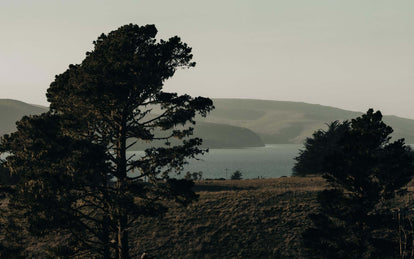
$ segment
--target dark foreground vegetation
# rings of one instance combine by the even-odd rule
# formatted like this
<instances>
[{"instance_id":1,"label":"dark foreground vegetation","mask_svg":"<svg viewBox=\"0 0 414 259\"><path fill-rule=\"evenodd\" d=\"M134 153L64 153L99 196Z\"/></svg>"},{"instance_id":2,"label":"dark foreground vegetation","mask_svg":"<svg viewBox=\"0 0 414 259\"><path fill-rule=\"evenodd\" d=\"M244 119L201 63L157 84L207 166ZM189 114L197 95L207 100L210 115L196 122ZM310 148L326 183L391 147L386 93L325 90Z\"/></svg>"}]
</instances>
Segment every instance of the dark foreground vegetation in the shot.
<instances>
[{"instance_id":1,"label":"dark foreground vegetation","mask_svg":"<svg viewBox=\"0 0 414 259\"><path fill-rule=\"evenodd\" d=\"M306 175L312 172L320 175L329 182L330 188L319 193L317 199L321 207L320 211L309 216L312 220L313 226L305 231L303 235L305 246L309 252L309 258L394 258L398 253L401 258L413 257L412 250L407 254L401 245L402 241L412 244L412 236L406 236L397 242L394 226L397 222L389 204L396 196L403 196L406 191L406 187L413 177L414 173L414 155L410 146L406 145L403 139L391 140L392 128L383 122L381 112L369 109L367 113L350 121L336 122L330 123L327 131L320 130L305 140L305 149L300 152L293 169L295 175ZM402 204L395 204L398 210L408 210L407 206Z\"/></svg>"},{"instance_id":2,"label":"dark foreground vegetation","mask_svg":"<svg viewBox=\"0 0 414 259\"><path fill-rule=\"evenodd\" d=\"M304 258L301 234L309 225L308 214L317 210L316 195L325 185L321 178L286 178L277 179L228 181L213 181L197 182L194 189L199 196L199 200L186 208L169 203L170 209L164 216L157 218L144 218L130 228L131 259L144 253L158 258L273 258L277 257L292 258ZM35 237L22 239L20 245L25 248L23 254L27 257L40 257L53 256L55 251L62 250L66 246L70 246L70 240L67 236L56 233L39 240Z\"/></svg>"},{"instance_id":3,"label":"dark foreground vegetation","mask_svg":"<svg viewBox=\"0 0 414 259\"><path fill-rule=\"evenodd\" d=\"M302 233L313 224L307 215L318 212L320 208L316 199L319 192L327 187L326 181L319 177L285 177L276 179L245 180L237 181L204 181L196 182L195 189L200 199L186 208L170 203L171 209L163 217L155 218L145 218L130 228L131 257L140 256L145 253L156 258L308 258L303 244ZM70 245L67 236L55 234L39 240L34 237L22 240L21 246L25 247L24 253L26 257L52 257L58 246L64 247ZM396 198L391 204L400 204L409 205L414 198L414 188L411 183L408 188L408 194L403 198ZM398 234L399 227L404 228L403 224L395 224L391 230ZM411 228L405 228L406 234L410 234ZM393 215L397 219L399 212L395 211ZM395 235L395 241L398 242L399 235Z\"/></svg>"}]
</instances>

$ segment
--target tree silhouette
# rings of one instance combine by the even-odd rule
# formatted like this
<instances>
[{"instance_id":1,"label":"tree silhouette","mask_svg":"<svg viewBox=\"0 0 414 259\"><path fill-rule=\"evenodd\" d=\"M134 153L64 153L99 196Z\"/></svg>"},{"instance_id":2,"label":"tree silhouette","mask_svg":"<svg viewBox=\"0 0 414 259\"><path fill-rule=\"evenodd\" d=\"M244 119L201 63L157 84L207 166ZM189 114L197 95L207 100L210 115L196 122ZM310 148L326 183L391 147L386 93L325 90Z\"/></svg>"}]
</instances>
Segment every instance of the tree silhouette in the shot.
<instances>
[{"instance_id":1,"label":"tree silhouette","mask_svg":"<svg viewBox=\"0 0 414 259\"><path fill-rule=\"evenodd\" d=\"M40 185L50 184L54 187L31 188L33 194L45 195L44 201L24 196L20 201L22 205L32 202L38 211L45 211L44 204L51 203L58 209L72 207L71 202L85 199L85 205L80 209L90 220L84 222L83 232L77 232L77 225L68 220L66 226L59 217L56 223L72 232L73 237L87 247L97 247L96 251L104 257L130 258L129 249L128 230L142 215L153 215L166 210L159 201L163 199L172 199L183 204L187 204L196 198L190 181L170 179L170 172L180 172L188 159L205 152L199 146L202 140L190 137L194 130L187 125L195 124L194 117L198 114L204 116L214 108L210 99L201 97L193 98L187 95L181 95L162 91L164 81L173 76L177 69L193 67L191 49L177 37L173 37L166 41L157 42L155 38L157 31L154 25L140 26L129 24L107 34L102 34L94 43L94 50L87 53L83 63L71 66L63 73L57 76L48 89L47 96L50 103L50 112L44 121L36 117L23 119L19 125L25 124L30 136L25 136L25 127L21 126L16 134L5 138L4 149L12 154L7 158L10 167L23 175L24 184L41 179ZM138 141L150 142L155 140L165 142L164 147L148 148L140 158L127 154L127 149ZM31 138L30 133L40 131L36 123L38 119L44 123L56 117L60 118L50 125L51 129L56 128L51 139ZM35 173L26 170L29 164L25 162L26 156L39 156L44 150L49 150L47 155L39 160L33 161ZM22 147L8 145L19 138L28 142L38 142L39 148L27 148L24 141ZM57 174L58 184L48 183L55 178L44 180L48 174ZM173 137L182 141L180 145L172 146L170 141ZM62 179L70 168L73 180ZM89 186L85 189L90 180L98 186L96 190ZM79 152L76 148L79 141L85 146ZM80 197L72 197L72 191L79 190ZM51 220L45 216L31 223ZM31 224L33 229L40 230L39 224ZM78 214L79 210L66 216L71 217ZM54 154L57 149L65 152ZM89 172L92 177L85 179ZM60 168L65 165L69 168ZM90 167L85 168L84 163Z\"/></svg>"},{"instance_id":2,"label":"tree silhouette","mask_svg":"<svg viewBox=\"0 0 414 259\"><path fill-rule=\"evenodd\" d=\"M310 250L310 255L316 258L388 258L394 256L396 249L394 224L391 213L385 205L397 193L403 191L407 183L412 179L414 171L414 163L410 147L404 144L403 138L390 143L392 128L383 123L381 112L370 109L367 113L351 121L342 124L346 129L341 135L337 142L338 146L326 155L325 163L321 165L323 176L330 184L332 188L321 192L318 196L318 201L321 206L320 213L309 215L315 227L305 230L304 237L305 246Z\"/></svg>"},{"instance_id":3,"label":"tree silhouette","mask_svg":"<svg viewBox=\"0 0 414 259\"><path fill-rule=\"evenodd\" d=\"M9 168L6 167L3 161L0 161L0 185L3 187L7 188L7 186L15 184L18 182L18 178L17 175L12 175L9 169Z\"/></svg>"},{"instance_id":4,"label":"tree silhouette","mask_svg":"<svg viewBox=\"0 0 414 259\"><path fill-rule=\"evenodd\" d=\"M303 176L315 174L320 174L321 176L324 172L324 165L329 155L331 154L339 147L338 142L342 137L344 133L348 130L349 126L349 122L345 121L345 122L334 121L329 124L327 124L328 128L327 130L319 130L313 133L312 137L305 140L304 145L304 149L299 151L299 156L295 157L296 162L293 168L293 176Z\"/></svg>"},{"instance_id":5,"label":"tree silhouette","mask_svg":"<svg viewBox=\"0 0 414 259\"><path fill-rule=\"evenodd\" d=\"M18 241L22 238L21 234L16 236L16 234L19 229L14 228L11 223L10 216L7 206L5 206L10 198L15 192L15 188L12 187L19 181L17 175L11 173L4 160L2 158L0 161L0 233L3 237L0 241L0 258L24 258L21 256L23 249L22 245ZM13 228L13 231L9 231Z\"/></svg>"},{"instance_id":6,"label":"tree silhouette","mask_svg":"<svg viewBox=\"0 0 414 259\"><path fill-rule=\"evenodd\" d=\"M60 116L46 113L39 116L23 117L17 124L17 131L9 135L5 135L1 142L1 150L10 152L6 162L13 174L20 178L14 189L15 193L10 198L9 209L13 211L13 222L9 222L9 228L13 229L16 222L26 222L32 234L41 235L52 232L57 233L63 230L67 230L75 237L86 236L77 245L79 250L82 246L93 253L105 255L110 253L103 244L109 244L108 220L104 220L106 216L105 205L97 206L104 198L111 195L109 187L110 179L107 169L108 164L104 146L92 143L84 139L76 139L63 134L64 126Z\"/></svg>"},{"instance_id":7,"label":"tree silhouette","mask_svg":"<svg viewBox=\"0 0 414 259\"><path fill-rule=\"evenodd\" d=\"M238 180L242 179L242 173L238 170L236 170L231 176L231 180Z\"/></svg>"}]
</instances>

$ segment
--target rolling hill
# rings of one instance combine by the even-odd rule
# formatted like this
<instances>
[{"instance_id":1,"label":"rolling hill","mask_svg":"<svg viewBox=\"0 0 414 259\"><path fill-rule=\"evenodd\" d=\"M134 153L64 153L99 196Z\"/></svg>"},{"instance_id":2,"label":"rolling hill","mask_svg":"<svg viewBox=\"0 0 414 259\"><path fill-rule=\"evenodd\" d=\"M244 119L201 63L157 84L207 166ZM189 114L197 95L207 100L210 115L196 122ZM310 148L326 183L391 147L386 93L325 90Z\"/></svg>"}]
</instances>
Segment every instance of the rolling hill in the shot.
<instances>
[{"instance_id":1,"label":"rolling hill","mask_svg":"<svg viewBox=\"0 0 414 259\"><path fill-rule=\"evenodd\" d=\"M325 106L298 102L276 101L245 99L213 99L216 108L206 119L199 118L199 120L207 122L226 124L247 128L258 134L262 139L264 143L302 143L306 137L311 136L314 131L326 127L326 123L337 120L351 119L360 116L363 112L356 112ZM407 143L414 143L414 120L402 118L394 116L384 116L383 120L394 129L393 138L405 138Z\"/></svg>"},{"instance_id":2,"label":"rolling hill","mask_svg":"<svg viewBox=\"0 0 414 259\"><path fill-rule=\"evenodd\" d=\"M43 106L28 104L20 101L9 99L0 99L0 135L7 134L5 133L10 133L16 130L16 126L15 123L21 118L26 115L35 115L40 114L47 111L49 109Z\"/></svg>"},{"instance_id":3,"label":"rolling hill","mask_svg":"<svg viewBox=\"0 0 414 259\"><path fill-rule=\"evenodd\" d=\"M197 118L198 123L195 127L195 136L203 138L205 147L216 148L231 148L263 146L263 143L273 144L280 143L302 143L305 138L311 136L314 131L326 127L326 123L337 120L351 119L360 116L362 112L349 111L332 107L298 102L274 101L246 99L213 99L216 108L205 118ZM47 107L29 104L14 100L0 99L0 134L8 133L15 130L15 121L19 120L23 115L38 114L47 111ZM406 143L414 143L414 120L392 116L384 116L383 120L394 129L393 138L406 138ZM143 149L145 145L135 146L134 149Z\"/></svg>"},{"instance_id":4,"label":"rolling hill","mask_svg":"<svg viewBox=\"0 0 414 259\"><path fill-rule=\"evenodd\" d=\"M210 148L230 148L253 147L259 147L264 145L259 136L250 130L248 129L237 126L225 125L217 123L199 122L195 127L195 137L199 137L203 139L203 146ZM49 109L43 106L28 104L20 101L7 99L0 99L0 133L1 135L12 132L16 130L15 122L25 115L36 115L47 111ZM150 145L141 144L133 147L133 150L143 150Z\"/></svg>"}]
</instances>

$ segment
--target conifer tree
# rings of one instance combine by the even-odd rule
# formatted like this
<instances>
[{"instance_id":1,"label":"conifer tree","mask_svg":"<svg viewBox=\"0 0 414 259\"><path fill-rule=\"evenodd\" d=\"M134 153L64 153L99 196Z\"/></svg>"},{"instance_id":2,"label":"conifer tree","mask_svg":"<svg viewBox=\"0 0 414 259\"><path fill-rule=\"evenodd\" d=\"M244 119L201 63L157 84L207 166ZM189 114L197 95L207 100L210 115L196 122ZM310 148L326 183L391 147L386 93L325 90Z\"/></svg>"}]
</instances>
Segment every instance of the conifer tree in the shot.
<instances>
[{"instance_id":1,"label":"conifer tree","mask_svg":"<svg viewBox=\"0 0 414 259\"><path fill-rule=\"evenodd\" d=\"M50 113L41 118L34 117L22 119L17 133L3 139L3 150L10 153L8 160L9 166L24 175L22 184L43 179L32 188L32 194L38 193L33 204L41 203L39 209L44 211L49 200L58 210L73 206L72 202L81 200L85 203L75 214L85 217L83 233L73 230L70 220L63 221L63 216L72 217L71 213L59 214L58 223L69 222L60 226L70 230L74 237L86 247L96 246L96 250L103 258L130 258L128 229L142 216L157 214L166 210L159 201L166 198L186 205L196 198L190 181L170 178L171 172L180 172L188 159L205 152L199 148L202 139L192 138L194 119L197 114L204 116L214 108L210 99L162 91L164 81L173 76L177 69L193 67L191 49L177 37L157 42L155 38L157 31L154 25L140 26L129 24L107 34L102 34L94 43L94 48L79 65L72 65L63 73L57 76L48 89L47 96L50 103ZM138 141L151 142L156 140L165 142L165 146L148 148L142 156L135 157L127 152L128 148ZM30 166L24 159L41 155L46 149L47 155L34 161L28 159L34 166L35 173L23 171ZM31 225L37 230L42 230L38 223L47 222L51 219L42 214L43 218L35 218ZM54 136L43 138L29 135L44 130ZM55 175L58 183L50 183L55 177L44 181L44 175ZM173 137L182 141L180 145L172 146L170 141ZM20 205L30 201L29 197L21 196ZM19 140L28 142L19 147L13 143ZM49 129L45 125L57 118ZM78 195L85 195L80 197L73 197L73 190ZM37 198L45 195L43 203ZM38 145L32 147L32 141ZM53 185L44 187L45 183Z\"/></svg>"},{"instance_id":2,"label":"conifer tree","mask_svg":"<svg viewBox=\"0 0 414 259\"><path fill-rule=\"evenodd\" d=\"M109 241L109 234L106 219L105 203L110 201L104 198L110 196L109 184L110 180L107 168L108 164L105 152L105 147L90 142L84 139L75 139L63 134L64 125L60 117L49 113L45 113L39 116L23 117L17 124L17 131L9 135L5 135L1 142L1 149L10 153L6 160L6 164L13 175L19 176L19 180L14 187L14 192L9 201L9 211L13 213L7 227L8 233L18 226L18 231L22 230L23 225L27 225L30 233L36 235L43 235L49 233L69 232L74 237L82 237L76 245L78 250L88 249L91 255L97 254L108 255Z\"/></svg>"},{"instance_id":3,"label":"conifer tree","mask_svg":"<svg viewBox=\"0 0 414 259\"><path fill-rule=\"evenodd\" d=\"M322 175L324 172L324 165L329 155L335 151L339 147L338 142L343 135L349 128L349 122L345 121L343 122L335 121L327 124L328 128L326 131L321 129L314 132L311 137L307 138L304 142L304 149L299 151L299 155L295 158L296 162L292 170L294 176L318 175Z\"/></svg>"},{"instance_id":4,"label":"conifer tree","mask_svg":"<svg viewBox=\"0 0 414 259\"><path fill-rule=\"evenodd\" d=\"M390 142L390 135L393 130L383 122L381 112L370 109L366 114L343 124L347 129L341 136L337 142L337 147L330 153L322 166L323 176L330 184L332 188L322 191L318 196L318 200L321 206L320 213L311 215L310 216L314 226L304 232L304 242L310 252L310 257L319 258L391 258L397 254L395 223L386 202L393 198L397 193L401 193L414 174L414 162L411 148L405 144L403 139Z\"/></svg>"}]
</instances>

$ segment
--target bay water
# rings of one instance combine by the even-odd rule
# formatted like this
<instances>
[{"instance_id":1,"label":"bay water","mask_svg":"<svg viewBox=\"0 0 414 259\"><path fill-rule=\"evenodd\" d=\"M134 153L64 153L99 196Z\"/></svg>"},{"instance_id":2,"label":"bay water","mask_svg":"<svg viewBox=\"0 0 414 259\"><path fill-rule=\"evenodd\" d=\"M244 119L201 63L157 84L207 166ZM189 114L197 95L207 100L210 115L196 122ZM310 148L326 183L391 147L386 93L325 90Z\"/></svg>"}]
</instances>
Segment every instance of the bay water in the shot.
<instances>
[{"instance_id":1,"label":"bay water","mask_svg":"<svg viewBox=\"0 0 414 259\"><path fill-rule=\"evenodd\" d=\"M207 179L224 178L229 179L236 170L241 171L243 179L266 178L275 178L283 176L290 176L292 173L292 168L294 164L294 158L299 154L299 150L304 146L296 144L270 144L262 147L231 149L210 149L208 153L198 157L199 160L191 159L181 175L182 177L187 172L202 172L202 178Z\"/></svg>"}]
</instances>

